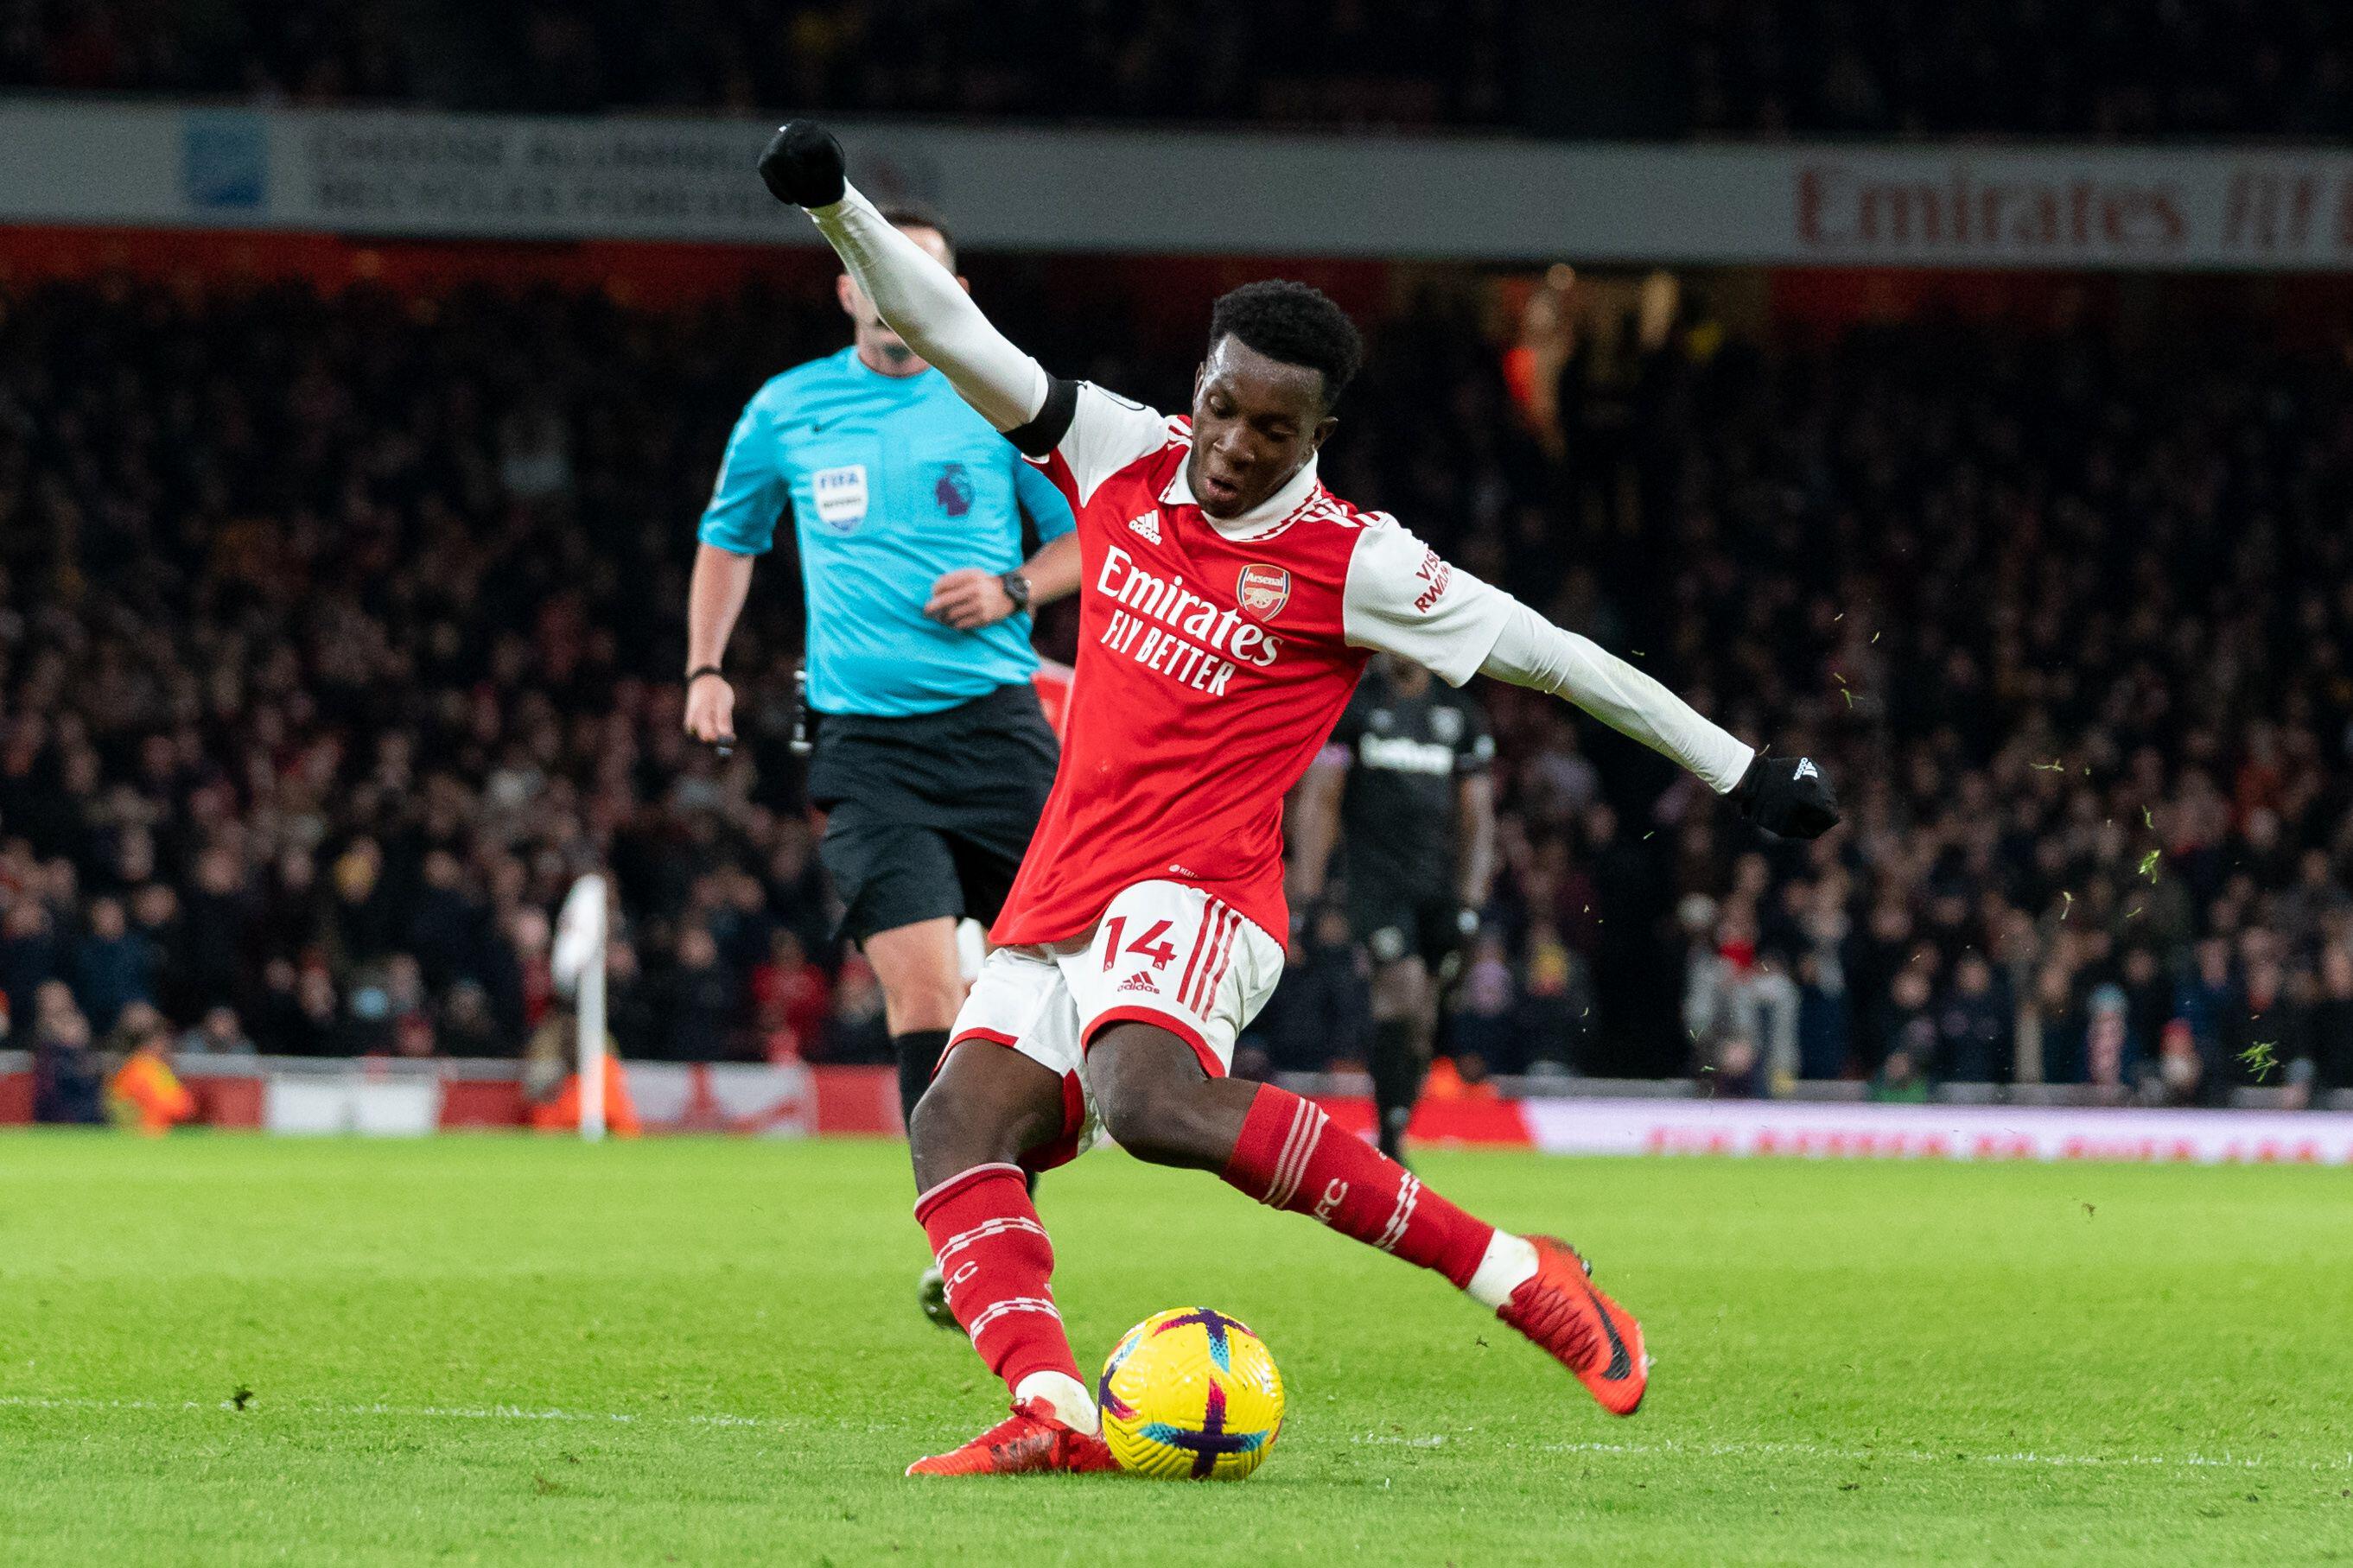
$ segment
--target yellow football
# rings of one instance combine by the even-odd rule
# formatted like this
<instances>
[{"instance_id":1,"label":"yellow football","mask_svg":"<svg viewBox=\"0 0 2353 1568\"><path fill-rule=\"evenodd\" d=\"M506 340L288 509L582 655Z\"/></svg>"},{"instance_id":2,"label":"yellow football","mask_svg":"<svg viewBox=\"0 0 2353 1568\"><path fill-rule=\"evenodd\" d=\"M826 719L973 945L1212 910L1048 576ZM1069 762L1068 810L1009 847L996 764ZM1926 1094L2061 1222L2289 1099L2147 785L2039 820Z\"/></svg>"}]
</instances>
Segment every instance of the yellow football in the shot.
<instances>
[{"instance_id":1,"label":"yellow football","mask_svg":"<svg viewBox=\"0 0 2353 1568\"><path fill-rule=\"evenodd\" d=\"M1188 1308L1162 1311L1138 1324L1121 1339L1105 1363L1098 1390L1104 1437L1124 1470L1164 1479L1238 1479L1250 1476L1263 1460L1280 1431L1285 1405L1282 1379L1267 1347L1245 1324L1210 1309Z\"/></svg>"}]
</instances>

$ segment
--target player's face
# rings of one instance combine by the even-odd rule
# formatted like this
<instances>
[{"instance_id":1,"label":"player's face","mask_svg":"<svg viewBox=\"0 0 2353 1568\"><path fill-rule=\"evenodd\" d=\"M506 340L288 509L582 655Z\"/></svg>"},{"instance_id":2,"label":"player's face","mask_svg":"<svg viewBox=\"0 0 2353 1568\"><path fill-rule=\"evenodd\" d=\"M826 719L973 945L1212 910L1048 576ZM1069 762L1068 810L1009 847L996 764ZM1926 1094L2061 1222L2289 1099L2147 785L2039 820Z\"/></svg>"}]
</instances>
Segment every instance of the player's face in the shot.
<instances>
[{"instance_id":1,"label":"player's face","mask_svg":"<svg viewBox=\"0 0 2353 1568\"><path fill-rule=\"evenodd\" d=\"M839 305L854 322L854 337L861 349L883 353L918 368L922 365L896 332L884 323L870 299L846 272L837 278L837 296ZM900 231L953 272L955 259L943 234L928 226L907 226ZM969 283L959 275L958 281L969 289Z\"/></svg>"},{"instance_id":2,"label":"player's face","mask_svg":"<svg viewBox=\"0 0 2353 1568\"><path fill-rule=\"evenodd\" d=\"M1192 412L1192 442L1187 481L1207 514L1222 518L1243 514L1282 488L1314 454L1337 424L1324 407L1322 374L1316 370L1275 360L1229 336L1219 339L1198 373Z\"/></svg>"}]
</instances>

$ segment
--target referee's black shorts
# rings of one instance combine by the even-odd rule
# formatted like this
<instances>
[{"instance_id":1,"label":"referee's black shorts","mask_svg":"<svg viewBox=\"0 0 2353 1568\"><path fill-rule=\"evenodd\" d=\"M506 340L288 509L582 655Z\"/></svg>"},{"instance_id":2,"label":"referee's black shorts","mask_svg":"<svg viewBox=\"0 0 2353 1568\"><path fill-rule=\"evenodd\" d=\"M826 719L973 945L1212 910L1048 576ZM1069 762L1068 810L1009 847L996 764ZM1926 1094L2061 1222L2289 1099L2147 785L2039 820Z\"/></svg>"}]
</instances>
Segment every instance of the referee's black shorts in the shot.
<instances>
[{"instance_id":1,"label":"referee's black shorts","mask_svg":"<svg viewBox=\"0 0 2353 1568\"><path fill-rule=\"evenodd\" d=\"M899 717L826 714L818 718L807 785L811 802L828 813L819 855L844 907L839 933L859 943L875 933L941 916L994 921L1032 837L1055 773L1060 751L1031 685L1009 685L939 712Z\"/></svg>"}]
</instances>

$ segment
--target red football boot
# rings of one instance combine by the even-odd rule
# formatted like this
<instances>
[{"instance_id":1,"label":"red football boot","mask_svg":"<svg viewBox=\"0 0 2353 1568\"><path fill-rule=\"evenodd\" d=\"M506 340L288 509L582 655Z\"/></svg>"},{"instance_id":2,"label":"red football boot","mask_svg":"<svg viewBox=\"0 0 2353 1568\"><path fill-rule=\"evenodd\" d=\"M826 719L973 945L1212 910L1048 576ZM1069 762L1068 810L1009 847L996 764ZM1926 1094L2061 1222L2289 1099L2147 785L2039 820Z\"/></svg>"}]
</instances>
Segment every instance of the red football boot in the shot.
<instances>
[{"instance_id":1,"label":"red football boot","mask_svg":"<svg viewBox=\"0 0 2353 1568\"><path fill-rule=\"evenodd\" d=\"M1519 1286L1496 1315L1567 1366L1607 1410L1620 1416L1634 1414L1645 1395L1649 1363L1639 1321L1588 1281L1589 1268L1575 1250L1555 1237L1529 1237L1537 1252L1538 1272Z\"/></svg>"},{"instance_id":2,"label":"red football boot","mask_svg":"<svg viewBox=\"0 0 2353 1568\"><path fill-rule=\"evenodd\" d=\"M1117 1465L1101 1435L1082 1433L1059 1420L1046 1398L1035 1397L1014 1406L1011 1416L951 1452L917 1459L904 1472L910 1476L955 1476L1063 1471L1086 1473L1115 1470Z\"/></svg>"}]
</instances>

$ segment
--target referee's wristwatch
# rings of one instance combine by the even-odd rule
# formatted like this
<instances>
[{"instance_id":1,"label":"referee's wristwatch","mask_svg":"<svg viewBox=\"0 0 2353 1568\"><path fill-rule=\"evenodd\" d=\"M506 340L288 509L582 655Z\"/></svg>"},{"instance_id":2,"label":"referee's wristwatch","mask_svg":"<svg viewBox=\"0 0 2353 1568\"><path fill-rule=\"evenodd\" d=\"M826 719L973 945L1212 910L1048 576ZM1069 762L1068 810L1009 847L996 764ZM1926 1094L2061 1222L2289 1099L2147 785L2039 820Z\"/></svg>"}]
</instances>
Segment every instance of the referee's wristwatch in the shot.
<instances>
[{"instance_id":1,"label":"referee's wristwatch","mask_svg":"<svg viewBox=\"0 0 2353 1568\"><path fill-rule=\"evenodd\" d=\"M1015 570L1002 574L998 581L1014 605L1014 613L1025 613L1030 609L1032 585L1022 571Z\"/></svg>"}]
</instances>

